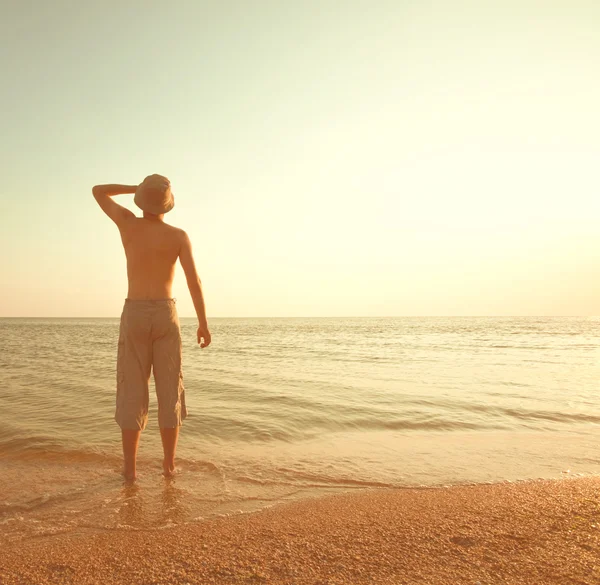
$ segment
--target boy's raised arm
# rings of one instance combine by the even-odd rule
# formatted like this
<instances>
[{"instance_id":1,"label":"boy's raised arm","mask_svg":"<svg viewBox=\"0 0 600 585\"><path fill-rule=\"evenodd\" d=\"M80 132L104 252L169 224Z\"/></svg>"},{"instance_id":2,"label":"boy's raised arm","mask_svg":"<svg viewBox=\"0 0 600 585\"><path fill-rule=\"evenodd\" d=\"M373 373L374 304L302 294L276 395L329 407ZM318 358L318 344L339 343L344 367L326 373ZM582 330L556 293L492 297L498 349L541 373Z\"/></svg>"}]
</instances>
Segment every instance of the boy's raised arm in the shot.
<instances>
[{"instance_id":1,"label":"boy's raised arm","mask_svg":"<svg viewBox=\"0 0 600 585\"><path fill-rule=\"evenodd\" d=\"M126 221L130 219L135 218L135 214L111 199L114 195L135 193L137 189L137 185L104 184L106 185L97 185L92 188L92 192L99 205L106 214L120 227Z\"/></svg>"}]
</instances>

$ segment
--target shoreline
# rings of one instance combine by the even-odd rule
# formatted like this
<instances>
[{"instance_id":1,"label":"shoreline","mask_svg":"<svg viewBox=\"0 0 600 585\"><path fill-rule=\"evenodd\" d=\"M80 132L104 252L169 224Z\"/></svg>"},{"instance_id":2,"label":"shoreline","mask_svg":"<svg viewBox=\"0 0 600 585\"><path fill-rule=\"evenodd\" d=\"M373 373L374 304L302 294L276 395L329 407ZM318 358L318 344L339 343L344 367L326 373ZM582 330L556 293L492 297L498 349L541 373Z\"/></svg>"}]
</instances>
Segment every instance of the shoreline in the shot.
<instances>
[{"instance_id":1,"label":"shoreline","mask_svg":"<svg viewBox=\"0 0 600 585\"><path fill-rule=\"evenodd\" d=\"M373 583L401 585L518 584L596 584L600 582L600 476L433 488L372 489L289 502L250 513L208 519L166 529L142 531L73 532L10 543L0 548L0 581L3 585L48 583L153 585L172 584L294 584L331 585Z\"/></svg>"}]
</instances>

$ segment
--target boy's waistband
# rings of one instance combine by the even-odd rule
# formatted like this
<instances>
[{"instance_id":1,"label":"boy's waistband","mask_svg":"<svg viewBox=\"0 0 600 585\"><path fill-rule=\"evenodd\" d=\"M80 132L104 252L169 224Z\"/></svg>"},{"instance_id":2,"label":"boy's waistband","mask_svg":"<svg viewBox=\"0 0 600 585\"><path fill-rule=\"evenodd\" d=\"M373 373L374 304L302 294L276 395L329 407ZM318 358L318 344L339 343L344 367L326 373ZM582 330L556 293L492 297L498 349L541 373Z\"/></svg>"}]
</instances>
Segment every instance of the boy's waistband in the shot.
<instances>
[{"instance_id":1,"label":"boy's waistband","mask_svg":"<svg viewBox=\"0 0 600 585\"><path fill-rule=\"evenodd\" d=\"M160 299L132 299L126 298L125 301L126 304L146 304L151 305L176 303L176 298Z\"/></svg>"}]
</instances>

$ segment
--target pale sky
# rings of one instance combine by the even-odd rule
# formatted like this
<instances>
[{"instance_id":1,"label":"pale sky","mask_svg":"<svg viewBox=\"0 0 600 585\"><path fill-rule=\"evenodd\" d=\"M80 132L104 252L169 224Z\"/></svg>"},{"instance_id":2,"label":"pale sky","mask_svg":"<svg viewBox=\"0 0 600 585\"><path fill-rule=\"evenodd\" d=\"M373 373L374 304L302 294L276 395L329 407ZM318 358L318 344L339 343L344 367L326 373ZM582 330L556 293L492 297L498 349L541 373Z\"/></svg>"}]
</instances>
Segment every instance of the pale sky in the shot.
<instances>
[{"instance_id":1,"label":"pale sky","mask_svg":"<svg viewBox=\"0 0 600 585\"><path fill-rule=\"evenodd\" d=\"M141 1L37 1L4 2L0 24L0 151L2 163L0 233L0 316L119 316L126 293L125 260L116 226L103 214L90 193L95 183L140 183L147 174L160 173L170 177L177 205L164 219L188 231L193 243L210 317L424 315L600 315L600 75L600 1L464 0ZM195 315L180 265L174 286L181 317ZM130 194L115 199L138 213Z\"/></svg>"}]
</instances>

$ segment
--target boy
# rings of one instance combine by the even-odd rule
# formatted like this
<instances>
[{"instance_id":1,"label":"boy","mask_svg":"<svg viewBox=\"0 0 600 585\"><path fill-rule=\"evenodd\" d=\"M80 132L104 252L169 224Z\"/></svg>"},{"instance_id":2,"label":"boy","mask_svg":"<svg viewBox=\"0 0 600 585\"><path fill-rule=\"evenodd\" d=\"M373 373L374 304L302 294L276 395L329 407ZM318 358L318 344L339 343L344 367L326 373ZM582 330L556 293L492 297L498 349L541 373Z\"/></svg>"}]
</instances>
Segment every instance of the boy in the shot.
<instances>
[{"instance_id":1,"label":"boy","mask_svg":"<svg viewBox=\"0 0 600 585\"><path fill-rule=\"evenodd\" d=\"M146 427L148 408L148 384L152 367L155 380L158 405L158 418L164 453L163 467L165 476L171 476L175 470L174 460L180 426L187 415L181 365L181 341L179 321L172 293L172 286L177 258L181 262L199 322L196 338L203 349L211 343L211 335L208 328L201 284L196 269L189 238L184 231L164 223L164 215L174 207L174 200L169 179L155 174L147 177L138 187L113 184L96 186L91 190L102 210L118 225L127 260L128 292L121 318L117 363L117 391L115 419L121 428L124 462L124 477L130 481L136 480L136 457L141 431ZM140 219L110 198L116 195L135 192L134 202L144 213Z\"/></svg>"}]
</instances>

